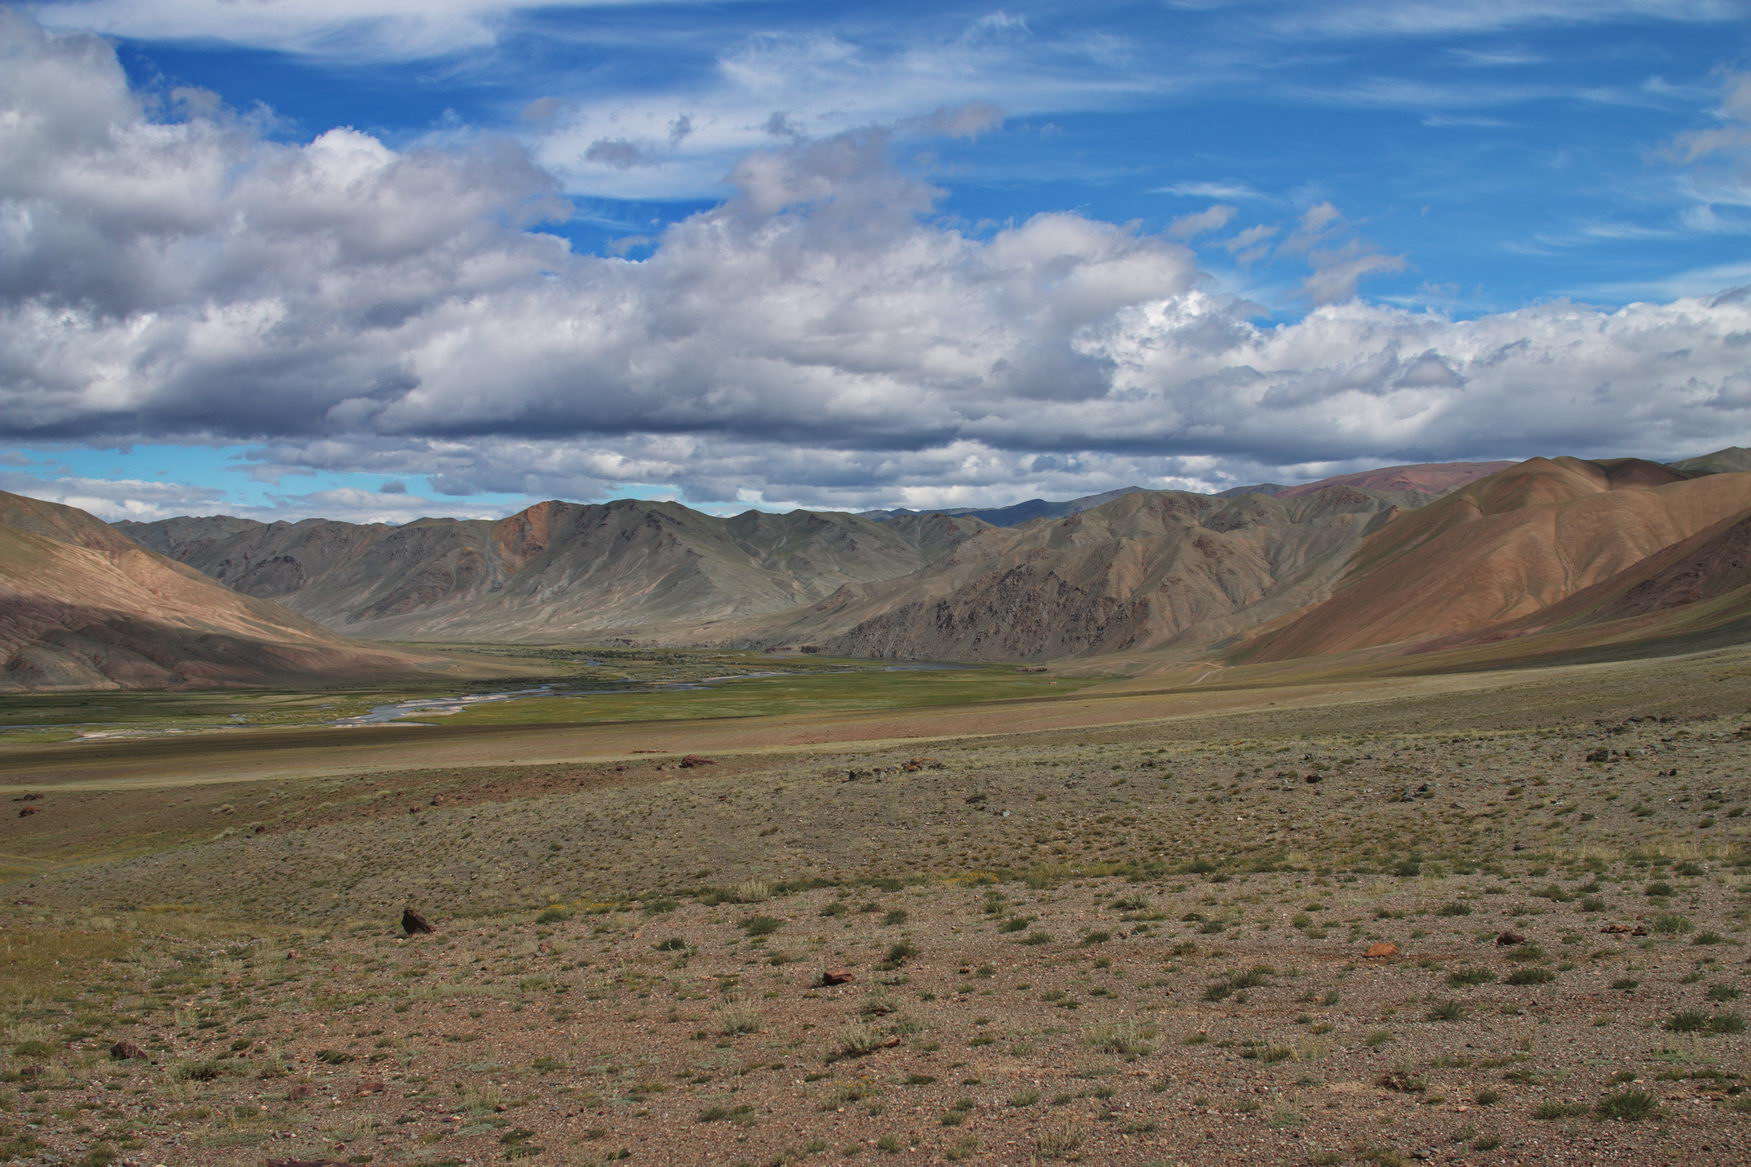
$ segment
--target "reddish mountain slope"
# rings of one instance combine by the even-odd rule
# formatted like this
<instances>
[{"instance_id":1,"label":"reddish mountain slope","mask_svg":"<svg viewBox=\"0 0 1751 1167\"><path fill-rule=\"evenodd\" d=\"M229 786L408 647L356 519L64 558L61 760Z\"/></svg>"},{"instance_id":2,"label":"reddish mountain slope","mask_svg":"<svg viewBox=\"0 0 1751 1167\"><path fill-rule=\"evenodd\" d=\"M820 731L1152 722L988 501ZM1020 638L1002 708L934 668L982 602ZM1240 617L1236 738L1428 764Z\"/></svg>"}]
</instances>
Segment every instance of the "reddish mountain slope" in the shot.
<instances>
[{"instance_id":1,"label":"reddish mountain slope","mask_svg":"<svg viewBox=\"0 0 1751 1167\"><path fill-rule=\"evenodd\" d=\"M0 492L0 690L258 685L299 681L421 676L456 667L447 658L407 653L346 640L275 604L234 593L193 570L144 549L83 511Z\"/></svg>"},{"instance_id":2,"label":"reddish mountain slope","mask_svg":"<svg viewBox=\"0 0 1751 1167\"><path fill-rule=\"evenodd\" d=\"M1437 643L1451 643L1534 617L1743 511L1751 502L1751 475L1723 474L1688 481L1670 468L1632 459L1601 463L1560 458L1534 459L1471 484L1421 509L1400 515L1368 538L1330 599L1260 637L1244 656L1256 660L1279 660L1391 645L1410 652Z\"/></svg>"}]
</instances>

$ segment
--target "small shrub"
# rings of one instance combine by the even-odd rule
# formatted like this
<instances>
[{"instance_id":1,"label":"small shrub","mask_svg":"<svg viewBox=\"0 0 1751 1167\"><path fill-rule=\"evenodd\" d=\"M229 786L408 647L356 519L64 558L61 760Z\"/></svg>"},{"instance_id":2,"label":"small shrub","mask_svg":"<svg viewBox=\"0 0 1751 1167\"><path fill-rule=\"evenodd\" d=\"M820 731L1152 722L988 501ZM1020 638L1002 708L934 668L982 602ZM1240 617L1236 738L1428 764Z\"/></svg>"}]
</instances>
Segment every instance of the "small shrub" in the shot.
<instances>
[{"instance_id":1,"label":"small shrub","mask_svg":"<svg viewBox=\"0 0 1751 1167\"><path fill-rule=\"evenodd\" d=\"M1468 967L1453 971L1446 980L1449 987L1458 988L1492 983L1497 980L1497 975L1490 970L1479 968Z\"/></svg>"},{"instance_id":2,"label":"small shrub","mask_svg":"<svg viewBox=\"0 0 1751 1167\"><path fill-rule=\"evenodd\" d=\"M1515 986L1536 985L1551 983L1556 979L1556 975L1553 971L1542 968L1522 968L1514 971L1505 980L1506 984Z\"/></svg>"},{"instance_id":3,"label":"small shrub","mask_svg":"<svg viewBox=\"0 0 1751 1167\"><path fill-rule=\"evenodd\" d=\"M769 935L780 929L784 925L782 920L766 915L756 915L745 918L740 922L740 926L749 937L760 937Z\"/></svg>"},{"instance_id":4,"label":"small shrub","mask_svg":"<svg viewBox=\"0 0 1751 1167\"><path fill-rule=\"evenodd\" d=\"M224 1074L226 1068L218 1061L205 1061L181 1063L174 1068L172 1076L177 1080L206 1082L216 1080Z\"/></svg>"},{"instance_id":5,"label":"small shrub","mask_svg":"<svg viewBox=\"0 0 1751 1167\"><path fill-rule=\"evenodd\" d=\"M889 1040L880 1029L866 1024L854 1023L841 1029L839 1033L840 1052L847 1057L860 1057L865 1056L887 1045Z\"/></svg>"},{"instance_id":6,"label":"small shrub","mask_svg":"<svg viewBox=\"0 0 1751 1167\"><path fill-rule=\"evenodd\" d=\"M1541 1103L1533 1112L1532 1117L1542 1121L1550 1121L1579 1116L1588 1113L1588 1108L1584 1104L1554 1100Z\"/></svg>"},{"instance_id":7,"label":"small shrub","mask_svg":"<svg viewBox=\"0 0 1751 1167\"><path fill-rule=\"evenodd\" d=\"M890 945L883 960L877 967L884 970L892 970L897 969L908 959L918 954L918 950L913 945L903 942Z\"/></svg>"},{"instance_id":8,"label":"small shrub","mask_svg":"<svg viewBox=\"0 0 1751 1167\"><path fill-rule=\"evenodd\" d=\"M1596 1116L1603 1120L1624 1121L1639 1121L1650 1117L1658 1111L1660 1103L1657 1097L1647 1092L1639 1090L1625 1090L1605 1096L1594 1108Z\"/></svg>"},{"instance_id":9,"label":"small shrub","mask_svg":"<svg viewBox=\"0 0 1751 1167\"><path fill-rule=\"evenodd\" d=\"M1092 1028L1084 1036L1085 1043L1096 1050L1120 1055L1130 1059L1150 1053L1154 1048L1153 1038L1156 1032L1152 1027L1141 1026L1133 1022L1117 1022Z\"/></svg>"},{"instance_id":10,"label":"small shrub","mask_svg":"<svg viewBox=\"0 0 1751 1167\"><path fill-rule=\"evenodd\" d=\"M1709 1021L1709 1015L1700 1010L1685 1010L1677 1013L1667 1019L1663 1024L1663 1028L1671 1032L1679 1033L1700 1032L1707 1028Z\"/></svg>"},{"instance_id":11,"label":"small shrub","mask_svg":"<svg viewBox=\"0 0 1751 1167\"><path fill-rule=\"evenodd\" d=\"M718 1017L718 1031L721 1036L734 1036L758 1032L761 1027L761 1017L753 1011L745 1008L731 1008L723 1011Z\"/></svg>"}]
</instances>

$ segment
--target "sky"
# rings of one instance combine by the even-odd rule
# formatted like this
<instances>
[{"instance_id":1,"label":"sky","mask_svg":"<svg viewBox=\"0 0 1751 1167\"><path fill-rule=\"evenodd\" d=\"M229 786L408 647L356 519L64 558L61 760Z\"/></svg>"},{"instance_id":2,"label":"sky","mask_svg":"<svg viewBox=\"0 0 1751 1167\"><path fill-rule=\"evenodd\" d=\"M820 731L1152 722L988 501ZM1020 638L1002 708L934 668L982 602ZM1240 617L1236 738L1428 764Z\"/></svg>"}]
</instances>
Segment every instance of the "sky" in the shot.
<instances>
[{"instance_id":1,"label":"sky","mask_svg":"<svg viewBox=\"0 0 1751 1167\"><path fill-rule=\"evenodd\" d=\"M1751 0L1087 0L1005 4L638 0L60 0L0 8L0 489L67 502L112 519L213 513L402 522L426 515L500 516L542 499L672 498L703 510L980 506L1127 487L1209 490L1401 463L1558 455L1678 458L1751 441Z\"/></svg>"}]
</instances>

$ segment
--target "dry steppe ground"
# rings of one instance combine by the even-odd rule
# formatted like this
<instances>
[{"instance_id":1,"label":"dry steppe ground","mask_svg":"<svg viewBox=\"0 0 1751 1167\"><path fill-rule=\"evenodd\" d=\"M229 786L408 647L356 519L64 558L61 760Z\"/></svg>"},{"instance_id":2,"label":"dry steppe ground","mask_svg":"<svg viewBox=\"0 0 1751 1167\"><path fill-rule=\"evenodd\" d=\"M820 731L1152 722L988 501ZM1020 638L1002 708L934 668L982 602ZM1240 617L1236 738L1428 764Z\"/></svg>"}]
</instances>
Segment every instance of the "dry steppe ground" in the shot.
<instances>
[{"instance_id":1,"label":"dry steppe ground","mask_svg":"<svg viewBox=\"0 0 1751 1167\"><path fill-rule=\"evenodd\" d=\"M679 754L722 730L675 724L619 727L621 751L572 762L436 764L418 751L373 771L198 781L6 777L0 856L9 873L0 941L0 1163L262 1164L279 1160L388 1165L648 1163L1743 1164L1751 1160L1751 1003L1746 944L1751 916L1751 651L1488 676L1303 703L1282 687L1192 717L1190 697L1159 696L1151 719L1029 733L1030 717L979 714L980 736L943 736L969 722L932 710L906 743L885 714L878 741L795 746L795 724L742 727L773 742L682 769ZM434 935L401 936L404 904L432 918ZM115 1041L135 1042L146 1058L112 1059Z\"/></svg>"}]
</instances>

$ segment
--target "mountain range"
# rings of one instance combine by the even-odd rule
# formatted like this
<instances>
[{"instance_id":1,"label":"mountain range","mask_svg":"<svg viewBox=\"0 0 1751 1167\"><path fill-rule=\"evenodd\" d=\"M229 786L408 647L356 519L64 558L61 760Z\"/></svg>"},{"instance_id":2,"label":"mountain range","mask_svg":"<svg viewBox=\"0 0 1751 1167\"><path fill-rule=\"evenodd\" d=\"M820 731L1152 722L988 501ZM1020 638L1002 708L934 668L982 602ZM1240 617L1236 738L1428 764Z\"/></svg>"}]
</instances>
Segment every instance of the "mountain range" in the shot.
<instances>
[{"instance_id":1,"label":"mountain range","mask_svg":"<svg viewBox=\"0 0 1751 1167\"><path fill-rule=\"evenodd\" d=\"M463 668L453 657L368 641L535 642L623 639L646 644L732 645L909 659L999 661L1194 659L1262 663L1459 651L1520 652L1510 646L1630 644L1677 636L1743 638L1751 613L1751 451L1731 449L1678 463L1566 458L1388 467L1289 488L1267 483L1214 495L1142 489L978 511L705 515L672 502L542 503L501 520L425 519L399 526L311 519L289 524L215 515L109 525L72 508L0 493L0 686L9 689L285 683L296 678L410 675Z\"/></svg>"}]
</instances>

